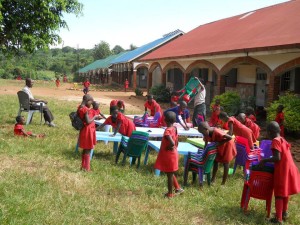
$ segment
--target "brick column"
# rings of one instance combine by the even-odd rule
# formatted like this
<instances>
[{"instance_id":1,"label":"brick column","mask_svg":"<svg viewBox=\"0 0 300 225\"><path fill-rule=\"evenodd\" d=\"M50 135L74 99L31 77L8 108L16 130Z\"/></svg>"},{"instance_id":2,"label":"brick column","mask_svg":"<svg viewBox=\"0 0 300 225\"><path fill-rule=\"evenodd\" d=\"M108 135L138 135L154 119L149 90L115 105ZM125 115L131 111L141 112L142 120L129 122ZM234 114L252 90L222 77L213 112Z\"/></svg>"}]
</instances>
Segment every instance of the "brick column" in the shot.
<instances>
[{"instance_id":1,"label":"brick column","mask_svg":"<svg viewBox=\"0 0 300 225\"><path fill-rule=\"evenodd\" d=\"M149 72L147 78L147 93L149 93L150 88L151 90L152 84L152 72Z\"/></svg>"},{"instance_id":2,"label":"brick column","mask_svg":"<svg viewBox=\"0 0 300 225\"><path fill-rule=\"evenodd\" d=\"M275 100L277 100L280 92L280 76L276 76L272 73L273 74L270 74L269 84L268 86L267 103L269 104Z\"/></svg>"},{"instance_id":3,"label":"brick column","mask_svg":"<svg viewBox=\"0 0 300 225\"><path fill-rule=\"evenodd\" d=\"M187 73L183 73L183 86L185 86L187 84L188 80L187 81L188 77L188 74Z\"/></svg>"},{"instance_id":4,"label":"brick column","mask_svg":"<svg viewBox=\"0 0 300 225\"><path fill-rule=\"evenodd\" d=\"M137 86L136 82L137 76L137 70L133 70L133 76L132 85L133 89L136 89Z\"/></svg>"}]
</instances>

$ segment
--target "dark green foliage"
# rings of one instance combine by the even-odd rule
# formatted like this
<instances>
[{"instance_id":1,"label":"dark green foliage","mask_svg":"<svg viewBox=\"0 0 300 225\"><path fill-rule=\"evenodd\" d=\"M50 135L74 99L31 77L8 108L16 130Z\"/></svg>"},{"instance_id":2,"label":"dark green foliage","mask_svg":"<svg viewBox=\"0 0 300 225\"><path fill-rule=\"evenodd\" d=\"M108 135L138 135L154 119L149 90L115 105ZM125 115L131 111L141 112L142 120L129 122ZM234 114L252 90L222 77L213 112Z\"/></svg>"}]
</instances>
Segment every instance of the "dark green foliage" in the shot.
<instances>
[{"instance_id":1,"label":"dark green foliage","mask_svg":"<svg viewBox=\"0 0 300 225\"><path fill-rule=\"evenodd\" d=\"M289 131L300 131L300 98L295 94L291 93L287 93L284 95L279 97L279 100L273 102L267 109L267 120L270 121L274 121L276 117L277 112L277 108L280 104L284 106L284 110L283 110L285 118L284 124L285 128Z\"/></svg>"},{"instance_id":2,"label":"dark green foliage","mask_svg":"<svg viewBox=\"0 0 300 225\"><path fill-rule=\"evenodd\" d=\"M213 99L211 103L211 107L214 103L215 104L216 99L218 99L220 100L220 104L224 109L225 112L228 113L229 116L236 115L241 111L242 102L240 96L237 92L229 91L226 92L220 95L216 95Z\"/></svg>"},{"instance_id":3,"label":"dark green foliage","mask_svg":"<svg viewBox=\"0 0 300 225\"><path fill-rule=\"evenodd\" d=\"M143 91L141 89L137 88L136 87L135 92L136 96L143 96Z\"/></svg>"},{"instance_id":4,"label":"dark green foliage","mask_svg":"<svg viewBox=\"0 0 300 225\"><path fill-rule=\"evenodd\" d=\"M169 88L167 88L163 85L157 85L159 86L155 86L150 89L150 93L153 95L155 100L159 102L170 102L171 96L171 92Z\"/></svg>"},{"instance_id":5,"label":"dark green foliage","mask_svg":"<svg viewBox=\"0 0 300 225\"><path fill-rule=\"evenodd\" d=\"M124 51L125 51L120 45L116 45L112 50L113 55L114 54L118 54Z\"/></svg>"},{"instance_id":6,"label":"dark green foliage","mask_svg":"<svg viewBox=\"0 0 300 225\"><path fill-rule=\"evenodd\" d=\"M60 43L61 39L57 32L62 28L67 28L67 24L63 17L63 14L71 14L80 15L83 5L76 0L38 0L40 1L32 0L1 0L0 11L0 52L9 55L19 54L21 49L31 53L39 49L47 49L49 45L53 45Z\"/></svg>"},{"instance_id":7,"label":"dark green foliage","mask_svg":"<svg viewBox=\"0 0 300 225\"><path fill-rule=\"evenodd\" d=\"M104 41L101 41L97 46L96 44L93 50L93 54L94 60L102 59L106 58L112 54L112 50L111 52L110 47L108 43Z\"/></svg>"}]
</instances>

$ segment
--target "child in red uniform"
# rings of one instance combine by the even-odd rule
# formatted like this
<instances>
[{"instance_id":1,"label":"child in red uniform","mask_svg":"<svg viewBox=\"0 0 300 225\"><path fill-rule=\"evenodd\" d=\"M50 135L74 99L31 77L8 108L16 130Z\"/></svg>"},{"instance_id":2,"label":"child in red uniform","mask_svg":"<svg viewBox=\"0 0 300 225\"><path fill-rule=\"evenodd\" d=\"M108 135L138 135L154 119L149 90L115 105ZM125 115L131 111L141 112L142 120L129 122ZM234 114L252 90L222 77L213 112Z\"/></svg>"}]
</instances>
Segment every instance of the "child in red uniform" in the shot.
<instances>
[{"instance_id":1,"label":"child in red uniform","mask_svg":"<svg viewBox=\"0 0 300 225\"><path fill-rule=\"evenodd\" d=\"M95 125L94 120L99 118L98 114L94 116L91 111L90 108L93 102L93 97L87 94L83 97L83 101L82 104L78 107L78 111L77 111L79 116L82 120L84 124L84 127L80 130L79 137L79 147L83 149L82 158L82 164L81 169L88 171L90 171L90 156L91 150L95 148L94 147L96 144L96 138Z\"/></svg>"},{"instance_id":2,"label":"child in red uniform","mask_svg":"<svg viewBox=\"0 0 300 225\"><path fill-rule=\"evenodd\" d=\"M24 129L25 119L23 116L17 116L16 119L16 123L14 127L14 133L16 136L33 137L43 137L46 135L44 134L33 134L33 133L29 131L25 131Z\"/></svg>"},{"instance_id":3,"label":"child in red uniform","mask_svg":"<svg viewBox=\"0 0 300 225\"><path fill-rule=\"evenodd\" d=\"M161 114L161 118L162 116L162 111L160 105L153 99L153 95L148 95L147 98L147 100L144 105L145 108L145 112L147 112L147 109L150 109L150 116L154 116L156 112L160 112Z\"/></svg>"},{"instance_id":4,"label":"child in red uniform","mask_svg":"<svg viewBox=\"0 0 300 225\"><path fill-rule=\"evenodd\" d=\"M245 138L248 140L249 146L252 149L256 140L256 139L253 134L252 130L247 127L239 122L235 117L229 117L226 112L221 112L219 116L222 121L224 122L228 122L229 131L228 134L232 136L233 134L236 136L240 136Z\"/></svg>"},{"instance_id":5,"label":"child in red uniform","mask_svg":"<svg viewBox=\"0 0 300 225\"><path fill-rule=\"evenodd\" d=\"M175 196L172 188L174 184L175 190L175 194L181 194L184 190L180 188L176 178L175 173L178 169L178 161L179 157L177 152L178 140L177 128L173 126L176 120L176 115L173 111L169 111L164 114L165 122L167 124L167 128L165 129L163 137L161 142L161 146L154 167L159 170L167 173L168 193L165 194L165 197L171 198Z\"/></svg>"},{"instance_id":6,"label":"child in red uniform","mask_svg":"<svg viewBox=\"0 0 300 225\"><path fill-rule=\"evenodd\" d=\"M288 203L290 195L296 194L300 192L300 175L298 170L293 160L290 149L290 145L284 138L280 136L281 129L278 123L273 120L267 127L267 133L272 141L271 150L272 148L273 155L271 158L263 159L260 162L261 167L265 162L274 162L274 191L275 201L276 217L271 219L270 222L275 223L280 223L287 218Z\"/></svg>"},{"instance_id":7,"label":"child in red uniform","mask_svg":"<svg viewBox=\"0 0 300 225\"><path fill-rule=\"evenodd\" d=\"M99 102L93 101L92 105L93 107L91 110L92 117L93 116L100 116L102 118L106 119L106 118L101 112L99 108L100 104Z\"/></svg>"},{"instance_id":8,"label":"child in red uniform","mask_svg":"<svg viewBox=\"0 0 300 225\"><path fill-rule=\"evenodd\" d=\"M84 94L86 94L90 91L89 90L90 83L88 78L87 77L83 83L83 87L84 85L83 90Z\"/></svg>"},{"instance_id":9,"label":"child in red uniform","mask_svg":"<svg viewBox=\"0 0 300 225\"><path fill-rule=\"evenodd\" d=\"M55 80L56 85L57 89L60 85L60 80L57 76L56 82Z\"/></svg>"},{"instance_id":10,"label":"child in red uniform","mask_svg":"<svg viewBox=\"0 0 300 225\"><path fill-rule=\"evenodd\" d=\"M217 127L218 125L219 119L219 115L221 111L220 108L220 100L218 99L216 99L215 103L212 107L212 115L210 119L209 124L210 126Z\"/></svg>"},{"instance_id":11,"label":"child in red uniform","mask_svg":"<svg viewBox=\"0 0 300 225\"><path fill-rule=\"evenodd\" d=\"M124 88L126 93L129 86L129 82L127 78L124 83Z\"/></svg>"},{"instance_id":12,"label":"child in red uniform","mask_svg":"<svg viewBox=\"0 0 300 225\"><path fill-rule=\"evenodd\" d=\"M120 112L124 114L125 112L125 105L124 101L120 100L112 100L110 103L110 108L114 107L112 106L117 106L117 107L119 111Z\"/></svg>"},{"instance_id":13,"label":"child in red uniform","mask_svg":"<svg viewBox=\"0 0 300 225\"><path fill-rule=\"evenodd\" d=\"M244 113L240 113L237 117L237 118L242 124L251 129L255 138L258 139L260 135L260 127L249 118L248 119Z\"/></svg>"},{"instance_id":14,"label":"child in red uniform","mask_svg":"<svg viewBox=\"0 0 300 225\"><path fill-rule=\"evenodd\" d=\"M204 135L205 146L206 148L207 143L210 142L217 142L217 155L215 160L213 170L212 181L214 183L218 168L218 163L223 163L224 169L223 177L221 185L222 184L223 186L226 182L228 176L229 166L230 161L235 158L236 154L237 154L236 149L236 147L234 141L231 136L227 134L218 128L212 127L211 128L207 122L201 122L198 127L198 131Z\"/></svg>"},{"instance_id":15,"label":"child in red uniform","mask_svg":"<svg viewBox=\"0 0 300 225\"><path fill-rule=\"evenodd\" d=\"M132 132L136 130L136 128L134 124L130 119L126 118L123 114L119 112L117 107L115 106L113 106L110 111L111 111L111 116L108 117L103 124L98 127L97 130L101 130L105 125L111 125L114 129L113 137L114 136L115 136L117 132L125 136L131 137Z\"/></svg>"},{"instance_id":16,"label":"child in red uniform","mask_svg":"<svg viewBox=\"0 0 300 225\"><path fill-rule=\"evenodd\" d=\"M254 111L254 109L252 107L248 106L245 111L246 117L253 121L255 124L256 120L256 117Z\"/></svg>"},{"instance_id":17,"label":"child in red uniform","mask_svg":"<svg viewBox=\"0 0 300 225\"><path fill-rule=\"evenodd\" d=\"M172 92L171 99L171 101L170 106L173 107L177 106L178 105L179 97L179 93L177 92Z\"/></svg>"},{"instance_id":18,"label":"child in red uniform","mask_svg":"<svg viewBox=\"0 0 300 225\"><path fill-rule=\"evenodd\" d=\"M283 105L279 105L277 108L277 114L275 120L279 125L280 127L280 136L284 137L284 115L283 111L284 107Z\"/></svg>"}]
</instances>

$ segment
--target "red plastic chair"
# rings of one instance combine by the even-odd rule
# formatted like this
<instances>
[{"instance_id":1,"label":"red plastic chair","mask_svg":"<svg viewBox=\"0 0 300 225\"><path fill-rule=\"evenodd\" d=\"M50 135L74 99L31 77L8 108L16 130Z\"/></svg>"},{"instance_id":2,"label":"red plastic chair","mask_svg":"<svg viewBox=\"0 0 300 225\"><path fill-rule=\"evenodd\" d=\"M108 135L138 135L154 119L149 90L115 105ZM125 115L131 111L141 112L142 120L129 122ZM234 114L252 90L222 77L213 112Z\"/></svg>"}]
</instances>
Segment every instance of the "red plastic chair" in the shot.
<instances>
[{"instance_id":1,"label":"red plastic chair","mask_svg":"<svg viewBox=\"0 0 300 225\"><path fill-rule=\"evenodd\" d=\"M250 201L250 197L263 200L266 200L266 207L267 215L268 219L270 217L271 207L273 192L273 174L268 172L258 171L251 171L250 178L248 184L244 185L243 195L245 191L245 195L246 193L244 205L242 202L242 204L245 212L247 211L249 202ZM246 187L246 192L245 190Z\"/></svg>"}]
</instances>

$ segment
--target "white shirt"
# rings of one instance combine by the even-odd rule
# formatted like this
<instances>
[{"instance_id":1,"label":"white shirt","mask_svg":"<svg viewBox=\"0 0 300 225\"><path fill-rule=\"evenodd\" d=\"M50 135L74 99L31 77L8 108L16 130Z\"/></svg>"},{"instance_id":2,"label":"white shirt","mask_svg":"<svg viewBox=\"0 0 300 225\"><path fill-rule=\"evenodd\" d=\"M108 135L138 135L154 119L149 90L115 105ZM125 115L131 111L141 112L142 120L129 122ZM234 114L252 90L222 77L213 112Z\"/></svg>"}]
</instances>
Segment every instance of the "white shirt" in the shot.
<instances>
[{"instance_id":1,"label":"white shirt","mask_svg":"<svg viewBox=\"0 0 300 225\"><path fill-rule=\"evenodd\" d=\"M26 86L21 90L23 91L29 95L29 99L32 100L34 99L33 94L31 92L29 87L27 86Z\"/></svg>"},{"instance_id":2,"label":"white shirt","mask_svg":"<svg viewBox=\"0 0 300 225\"><path fill-rule=\"evenodd\" d=\"M206 91L205 87L203 85L203 90L200 90L196 95L194 99L194 107L196 107L198 105L205 103Z\"/></svg>"}]
</instances>

